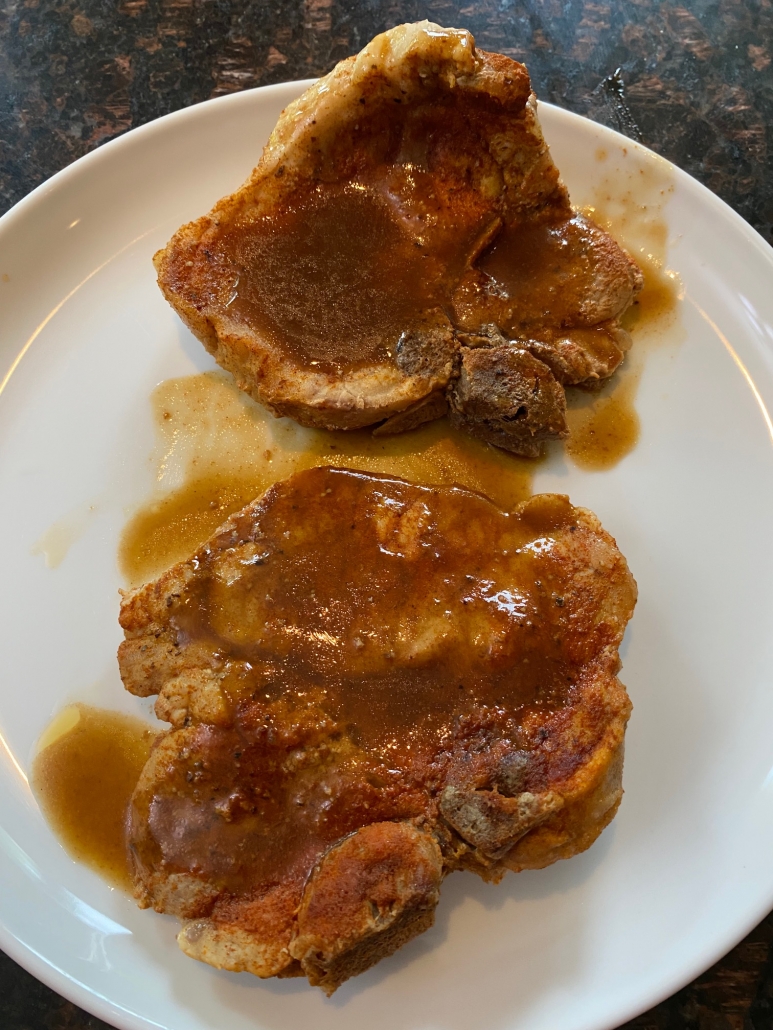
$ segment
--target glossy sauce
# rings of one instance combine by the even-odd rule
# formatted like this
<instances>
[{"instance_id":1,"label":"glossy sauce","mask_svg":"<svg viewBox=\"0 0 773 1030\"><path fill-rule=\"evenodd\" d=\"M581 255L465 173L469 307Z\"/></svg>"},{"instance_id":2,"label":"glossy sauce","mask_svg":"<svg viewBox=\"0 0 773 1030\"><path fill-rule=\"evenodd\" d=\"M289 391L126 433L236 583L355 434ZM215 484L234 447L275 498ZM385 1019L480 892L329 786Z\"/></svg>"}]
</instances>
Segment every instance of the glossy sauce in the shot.
<instances>
[{"instance_id":1,"label":"glossy sauce","mask_svg":"<svg viewBox=\"0 0 773 1030\"><path fill-rule=\"evenodd\" d=\"M672 192L665 169L652 170L649 164L630 170L624 165L609 174L597 187L593 205L585 209L585 214L612 234L640 265L644 279L643 289L622 319L622 326L632 334L633 345L619 371L596 393L572 389L567 390L569 437L565 444L566 453L576 465L589 471L599 471L613 467L635 447L639 437L640 422L636 407L637 389L650 352L662 346L677 347L685 336L679 317L682 287L678 276L667 267L668 245L668 226L662 214ZM607 161L608 155L604 152L598 161Z\"/></svg>"},{"instance_id":2,"label":"glossy sauce","mask_svg":"<svg viewBox=\"0 0 773 1030\"><path fill-rule=\"evenodd\" d=\"M529 495L534 464L481 445L439 422L400 437L376 440L368 433L323 434L268 415L219 374L207 374L160 384L153 401L160 432L159 494L130 521L122 541L120 563L126 578L137 584L188 555L229 515L275 482L302 468L327 463L387 472L425 483L464 483L509 508ZM401 225L392 220L382 196L347 194L335 209L320 210L319 225L336 258L331 290L336 300L320 333L306 311L315 296L328 289L329 267L323 267L300 227L304 211L286 211L290 232L283 244L273 223L265 222L256 235L233 240L244 273L234 280L230 306L253 317L261 295L271 300L261 315L269 332L284 331L278 319L290 327L288 346L304 359L340 368L391 355L383 349L407 316L402 305L383 290L396 276L408 279L413 303L423 308L437 300L431 289L440 281L425 272L434 260L409 242L405 224L419 237L427 213L405 202ZM125 808L150 748L152 732L141 723L80 705L69 711L70 728L42 749L34 764L33 783L42 807L70 853L121 887L129 886L124 835ZM666 226L657 216L663 201L640 184L616 204L614 182L605 197L603 187L590 215L627 246L645 272L645 288L623 323L634 333L634 349L625 369L599 394L570 397L568 453L586 469L609 468L635 445L639 426L633 402L645 345L674 327L680 283L664 269ZM332 797L344 797L334 832L339 833L358 805L372 818L398 818L419 813L421 802L398 786L385 765L370 769L355 746L360 795L345 797L336 779L268 790L254 832L266 844L264 822L274 833L262 870L243 870L236 876L254 880L292 851L303 868L320 828L285 820L287 802L315 796L318 816ZM375 741L385 722L384 698L389 699L397 744L415 722L415 694L409 682L376 676L350 711L337 683L331 692L312 684L306 698L318 707L318 721L292 718L296 740L317 741L331 732L335 744L336 720L363 719L366 736ZM201 772L198 754L212 760L200 784L205 791L220 774L226 786L241 762L245 739L258 748L259 732L244 720L234 731L200 726L189 766L179 765L181 796ZM178 828L187 819L195 830L195 811L183 813L184 799L156 803L152 818L168 849L185 867L191 859ZM193 620L179 622L179 632L195 635L210 618L217 640L244 647L230 638L222 604L213 605L209 586ZM549 263L561 255L561 234L534 230L523 253ZM519 289L495 250L484 260L505 292ZM439 684L428 682L427 701L447 714L459 708ZM535 700L536 681L525 677L509 700L522 705ZM477 583L477 603L506 609L517 601L488 593ZM229 865L228 848L204 854L219 877ZM245 680L236 669L226 686L234 703L244 696ZM276 726L282 725L281 702L270 685L261 701L273 707ZM239 793L226 794L233 811L224 825L239 827ZM301 256L304 272L284 288L286 270ZM507 683L498 683L490 699L506 700ZM344 302L354 288L362 294L363 304ZM370 261L375 241L384 263L377 266ZM454 686L468 704L469 681ZM265 774L272 760L252 755ZM561 669L544 672L558 688ZM545 697L549 704L561 704L559 689ZM259 258L265 270L259 278L251 271ZM524 265L522 282L534 274Z\"/></svg>"},{"instance_id":3,"label":"glossy sauce","mask_svg":"<svg viewBox=\"0 0 773 1030\"><path fill-rule=\"evenodd\" d=\"M656 345L663 342L667 337L667 330L675 330L682 287L677 275L666 269L651 256L635 255L644 276L644 287L622 319L623 327L633 334L635 342L644 340L644 344ZM670 334L672 339L681 337L681 330Z\"/></svg>"},{"instance_id":4,"label":"glossy sauce","mask_svg":"<svg viewBox=\"0 0 773 1030\"><path fill-rule=\"evenodd\" d=\"M169 600L169 625L182 662L217 669L232 714L227 726L196 725L185 731L167 771L138 811L139 850L152 865L161 854L169 869L194 869L227 890L241 890L297 873L304 878L322 848L367 822L420 815L439 776L478 777L485 786L487 764L499 754L529 745L522 720L536 716L541 727L568 702L581 667L608 641L607 628L597 620L598 603L620 571L610 567L606 576L577 590L557 537L570 537L582 551L584 531L566 498L548 494L535 499L518 515L506 515L482 497L462 491L437 491L342 470L315 469L278 485L254 511L237 516L235 528L196 555L186 587Z\"/></svg>"},{"instance_id":5,"label":"glossy sauce","mask_svg":"<svg viewBox=\"0 0 773 1030\"><path fill-rule=\"evenodd\" d=\"M31 782L43 812L71 856L91 867L114 886L131 891L132 877L129 869L126 836L126 819L130 798L149 755L155 731L145 723L125 715L78 704L59 713L41 739L33 766Z\"/></svg>"},{"instance_id":6,"label":"glossy sauce","mask_svg":"<svg viewBox=\"0 0 773 1030\"><path fill-rule=\"evenodd\" d=\"M671 199L673 188L671 172L664 162L653 163L651 159L640 163L636 157L622 160L618 156L614 168L608 168L596 187L591 204L583 209L584 214L610 233L628 252L638 264L644 274L644 287L637 299L623 318L623 325L635 336L630 358L635 360L637 352L665 344L678 345L684 337L684 330L679 321L679 304L682 294L682 285L677 274L668 268L669 232L664 213Z\"/></svg>"},{"instance_id":7,"label":"glossy sauce","mask_svg":"<svg viewBox=\"0 0 773 1030\"><path fill-rule=\"evenodd\" d=\"M130 583L142 582L189 554L232 512L277 481L299 469L327 462L397 475L422 483L458 483L482 491L504 507L511 507L529 495L535 464L478 443L441 420L402 436L374 439L367 430L350 433L331 433L305 429L286 419L276 420L234 387L228 378L210 373L160 384L152 401L160 436L158 477L161 489L129 522L122 540L119 565ZM616 170L599 185L593 205L585 213L613 234L633 255L644 272L644 288L622 321L633 336L633 346L621 369L599 394L568 390L570 437L566 448L572 461L588 469L610 468L634 447L639 433L634 396L648 350L666 341L677 345L683 331L678 321L680 282L666 267L667 227L661 212L668 199L667 181L647 168L630 174L625 168ZM402 197L401 219L410 223L416 233L433 219L418 172L408 169L390 194ZM523 250L554 259L562 255L561 233L553 226L526 231L532 244ZM492 271L507 279L495 251L484 256ZM415 179L417 203L406 185Z\"/></svg>"},{"instance_id":8,"label":"glossy sauce","mask_svg":"<svg viewBox=\"0 0 773 1030\"><path fill-rule=\"evenodd\" d=\"M375 438L368 430L336 433L307 429L287 419L276 419L238 390L229 377L215 372L164 382L155 390L152 401L158 434L158 476L163 490L129 520L122 537L118 562L129 583L142 583L168 566L189 556L229 515L259 495L272 484L301 469L326 464L386 473L424 484L450 485L455 482L486 494L503 507L511 508L530 495L532 478L539 461L519 458L492 448L449 426L444 418L405 435Z\"/></svg>"},{"instance_id":9,"label":"glossy sauce","mask_svg":"<svg viewBox=\"0 0 773 1030\"><path fill-rule=\"evenodd\" d=\"M678 279L653 259L637 254L636 258L644 275L644 287L622 320L623 327L632 334L633 346L619 370L597 391L586 391L571 387L567 389L567 421L570 435L563 445L573 464L588 471L600 471L612 468L635 448L639 438L640 420L636 407L636 398L639 384L649 349L660 346L665 341L678 342L681 336L681 328L678 323L678 308L681 287Z\"/></svg>"},{"instance_id":10,"label":"glossy sauce","mask_svg":"<svg viewBox=\"0 0 773 1030\"><path fill-rule=\"evenodd\" d=\"M561 326L579 310L586 292L590 271L589 253L591 244L590 229L581 216L534 226L505 228L476 265L496 283L496 293L506 298L508 303L515 311L515 317L500 327L508 333L534 325Z\"/></svg>"},{"instance_id":11,"label":"glossy sauce","mask_svg":"<svg viewBox=\"0 0 773 1030\"><path fill-rule=\"evenodd\" d=\"M237 517L236 537L250 543L224 555L221 543L197 559L194 577L170 610L178 648L202 640L220 656L250 665L243 683L231 686L235 698L258 689L265 698L286 696L289 704L315 687L324 695L322 706L329 717L355 726L361 740L396 747L396 730L402 739L446 732L449 718L477 703L503 705L510 710L563 695L566 688L566 661L549 628L564 614L555 610L552 578L560 586L563 567L551 560L549 534L565 528L574 516L566 498L549 495L531 505L528 518L504 514L483 497L458 490L442 493L355 473L317 469L300 474L267 496L257 513ZM546 536L539 557L532 557L527 544ZM513 671L513 653L529 660ZM459 682L466 684L463 698L456 691Z\"/></svg>"},{"instance_id":12,"label":"glossy sauce","mask_svg":"<svg viewBox=\"0 0 773 1030\"><path fill-rule=\"evenodd\" d=\"M458 231L452 236L425 231L430 227L428 218L412 226L411 211L402 210L411 198L404 181L399 195L359 182L341 185L329 183L294 195L282 209L265 217L229 227L216 246L235 277L232 297L227 302L229 314L249 325L305 368L333 374L392 361L401 334L427 322L448 323L441 311L486 219L465 227L463 213L454 219ZM433 200L433 186L427 181L428 202Z\"/></svg>"},{"instance_id":13,"label":"glossy sauce","mask_svg":"<svg viewBox=\"0 0 773 1030\"><path fill-rule=\"evenodd\" d=\"M612 381L596 393L584 393L579 390L568 391L567 420L570 434L565 446L567 453L578 467L591 471L596 471L611 468L635 447L639 437L640 421L635 408L635 399L639 376L629 369L617 374Z\"/></svg>"}]
</instances>

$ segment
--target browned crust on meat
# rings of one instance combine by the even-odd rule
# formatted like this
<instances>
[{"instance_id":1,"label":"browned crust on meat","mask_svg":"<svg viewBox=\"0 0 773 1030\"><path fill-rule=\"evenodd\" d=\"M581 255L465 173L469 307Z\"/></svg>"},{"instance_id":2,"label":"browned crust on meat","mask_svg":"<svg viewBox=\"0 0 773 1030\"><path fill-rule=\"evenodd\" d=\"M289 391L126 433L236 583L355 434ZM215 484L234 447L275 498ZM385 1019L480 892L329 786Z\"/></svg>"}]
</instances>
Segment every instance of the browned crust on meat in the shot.
<instances>
[{"instance_id":1,"label":"browned crust on meat","mask_svg":"<svg viewBox=\"0 0 773 1030\"><path fill-rule=\"evenodd\" d=\"M564 391L548 367L527 349L516 344L506 344L502 346L462 348L461 372L449 393L451 423L492 444L528 457L538 457L545 439L566 437L568 433L565 414L566 406Z\"/></svg>"},{"instance_id":2,"label":"browned crust on meat","mask_svg":"<svg viewBox=\"0 0 773 1030\"><path fill-rule=\"evenodd\" d=\"M384 361L337 372L314 369L240 321L230 308L234 280L218 243L230 230L276 209L305 184L362 180L393 160L399 137L396 112L409 112L418 124L429 124L435 150L431 170L437 196L447 198L449 222L485 226L468 259L473 262L503 224L542 222L571 217L569 198L542 135L526 68L509 58L477 49L469 32L423 23L399 26L375 38L358 56L347 59L284 110L253 174L238 191L220 201L208 215L182 227L154 259L162 293L221 366L232 373L238 385L278 415L291 417L302 425L331 429L354 429L383 422L380 433L405 431L445 412L439 397L453 387L460 364L460 351L447 317L438 316L449 345L447 358L438 362L433 333L420 334L413 361ZM538 338L533 352L557 379L550 393L562 394L559 385L610 376L624 353L611 345L603 359L572 328L615 322L642 285L639 270L604 231L586 222L593 259L586 298L555 349L547 338ZM483 389L478 390L479 417L467 416L463 427L502 447L527 456L540 450L539 440L560 434L561 405L546 413L546 423L534 433L492 432ZM506 315L507 306L479 288L479 276L471 267L454 302L456 325L472 330ZM501 395L491 399L496 410Z\"/></svg>"},{"instance_id":3,"label":"browned crust on meat","mask_svg":"<svg viewBox=\"0 0 773 1030\"><path fill-rule=\"evenodd\" d=\"M398 27L374 39L360 54L341 63L284 111L256 168L241 190L219 202L209 215L182 227L154 259L161 289L178 314L220 364L233 374L239 386L276 413L313 427L349 429L373 424L420 401L447 383L452 370L446 366L427 375L380 364L339 377L297 366L228 316L227 278L218 278L218 255L211 245L230 223L267 213L306 181L348 181L382 159L382 151L391 141L395 102L429 108L452 91L458 104L489 102L494 121L505 112L511 121L509 132L491 152L465 153L465 141L455 140L460 156L446 164L447 189L472 177L475 191L486 205L492 192L504 196L515 210L549 207L561 213L569 205L531 106L529 77L522 64L477 50L469 32L442 29L426 23ZM371 129L365 143L359 127L365 108Z\"/></svg>"},{"instance_id":4,"label":"browned crust on meat","mask_svg":"<svg viewBox=\"0 0 773 1030\"><path fill-rule=\"evenodd\" d=\"M287 485L278 484L242 512L231 517L197 555L124 598L120 619L127 637L118 656L126 688L143 695L160 690L156 712L178 728L160 739L139 781L132 810L132 845L138 860L137 896L140 903L187 920L178 940L185 953L223 969L246 970L263 977L304 975L329 992L431 924L441 878L454 870L467 869L495 882L508 870L539 868L587 849L613 817L622 797L623 740L631 704L618 678L618 647L637 596L634 582L613 540L590 511L573 508L570 522L553 532L555 560L567 569L561 605L581 618L583 627L566 636L572 661L583 669L567 704L552 711L531 713L521 725L518 749L496 738L488 748L462 738L441 778L428 794L415 795L408 814L364 826L325 852L306 884L279 884L267 891L231 895L195 875L167 872L148 831L148 807L159 784L176 771L181 753L196 749L200 731L230 733L233 717L221 690L223 671L218 657L192 640L177 648L170 633L169 615L198 564L217 554L222 577L256 555L254 540L265 547L260 520ZM312 706L305 727L296 712L271 732L288 734L287 763L306 770L315 783L322 769L359 753L350 741L333 737ZM358 474L317 468L287 482L309 482L302 519L311 526L325 518L325 476ZM412 518L413 507L384 529L386 541L399 539L407 556L421 550L422 523ZM540 525L556 499L545 495L532 498L518 509L533 525Z\"/></svg>"},{"instance_id":5,"label":"browned crust on meat","mask_svg":"<svg viewBox=\"0 0 773 1030\"><path fill-rule=\"evenodd\" d=\"M364 971L431 926L444 872L441 850L434 836L407 823L372 823L343 840L325 855L311 876L298 910L296 934L289 949L312 984L331 994L347 979Z\"/></svg>"}]
</instances>

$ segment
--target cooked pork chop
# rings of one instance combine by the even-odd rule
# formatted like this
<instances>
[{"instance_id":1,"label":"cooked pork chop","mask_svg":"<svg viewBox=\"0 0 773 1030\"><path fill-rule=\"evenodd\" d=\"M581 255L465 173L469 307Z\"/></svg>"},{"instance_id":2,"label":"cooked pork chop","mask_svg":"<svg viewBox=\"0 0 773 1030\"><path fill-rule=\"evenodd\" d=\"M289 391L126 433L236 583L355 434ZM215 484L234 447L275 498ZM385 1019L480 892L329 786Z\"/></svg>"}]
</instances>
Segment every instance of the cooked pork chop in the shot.
<instances>
[{"instance_id":1,"label":"cooked pork chop","mask_svg":"<svg viewBox=\"0 0 773 1030\"><path fill-rule=\"evenodd\" d=\"M416 486L402 480L341 469L314 468L277 484L231 519L191 558L124 598L120 618L126 637L118 653L126 689L140 696L157 694L156 713L173 727L156 746L133 796L129 837L139 902L185 920L178 942L188 954L222 968L251 971L261 977L303 975L329 992L431 925L442 877L463 867L496 881L507 871L541 867L586 849L613 817L620 800L624 732L631 704L617 677L619 644L635 603L636 587L620 552L594 516L559 495L536 496L509 514L467 489Z\"/></svg>"},{"instance_id":2,"label":"cooked pork chop","mask_svg":"<svg viewBox=\"0 0 773 1030\"><path fill-rule=\"evenodd\" d=\"M544 438L566 435L564 385L599 381L614 372L631 341L618 320L641 286L641 273L609 235L574 211L542 136L526 68L511 59L476 49L471 33L424 23L400 26L375 38L359 55L342 62L284 111L249 181L204 217L181 228L155 259L161 290L189 327L242 388L275 412L311 426L348 429L378 424L380 432L399 432L444 414L449 402L459 424L516 454L537 455ZM469 348L491 345L493 326L500 336L495 364L503 368L502 382L492 391L490 362L477 382L480 361Z\"/></svg>"}]
</instances>

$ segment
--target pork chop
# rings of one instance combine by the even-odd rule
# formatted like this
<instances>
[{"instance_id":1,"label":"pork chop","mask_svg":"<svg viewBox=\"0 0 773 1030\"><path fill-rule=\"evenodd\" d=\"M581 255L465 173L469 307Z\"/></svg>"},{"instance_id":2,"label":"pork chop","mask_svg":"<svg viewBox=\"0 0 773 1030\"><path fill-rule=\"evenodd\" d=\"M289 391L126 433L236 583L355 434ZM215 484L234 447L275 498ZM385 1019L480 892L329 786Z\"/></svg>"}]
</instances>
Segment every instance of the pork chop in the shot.
<instances>
[{"instance_id":1,"label":"pork chop","mask_svg":"<svg viewBox=\"0 0 773 1030\"><path fill-rule=\"evenodd\" d=\"M614 542L590 512L574 507L561 495L536 496L509 513L467 489L420 486L384 476L324 467L297 473L233 516L193 557L122 599L119 665L126 689L140 696L157 694L156 713L173 727L155 748L133 796L129 834L139 903L184 919L178 941L186 953L221 968L250 971L261 977L303 975L329 992L430 925L442 877L463 867L496 881L509 869L538 868L586 849L614 815L621 797L623 738L631 704L618 678L618 647L635 602L636 586Z\"/></svg>"},{"instance_id":2,"label":"pork chop","mask_svg":"<svg viewBox=\"0 0 773 1030\"><path fill-rule=\"evenodd\" d=\"M537 455L544 438L566 436L564 385L598 381L614 373L631 341L619 321L643 283L638 268L608 234L574 211L543 138L526 68L510 58L476 49L471 33L424 23L399 26L375 38L359 55L344 61L284 110L253 174L240 190L219 202L208 215L181 228L155 259L160 287L176 311L239 386L279 415L288 415L304 425L343 430L378 424L379 432L399 432L444 414L450 404L458 423L491 442L522 455ZM460 378L476 379L479 361L468 350L489 345L493 325L502 339L494 362L505 370L500 388L492 393L488 366L482 380L460 388Z\"/></svg>"}]
</instances>

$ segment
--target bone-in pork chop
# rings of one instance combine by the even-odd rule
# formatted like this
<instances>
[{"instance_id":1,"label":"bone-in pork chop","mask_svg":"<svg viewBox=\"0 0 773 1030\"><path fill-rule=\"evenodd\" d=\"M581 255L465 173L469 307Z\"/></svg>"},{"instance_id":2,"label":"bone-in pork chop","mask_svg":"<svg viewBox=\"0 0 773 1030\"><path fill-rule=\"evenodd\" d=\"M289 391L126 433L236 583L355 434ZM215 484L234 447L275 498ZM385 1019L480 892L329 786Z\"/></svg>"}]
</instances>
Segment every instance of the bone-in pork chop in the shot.
<instances>
[{"instance_id":1,"label":"bone-in pork chop","mask_svg":"<svg viewBox=\"0 0 773 1030\"><path fill-rule=\"evenodd\" d=\"M400 432L451 410L457 425L517 454L538 455L544 439L566 435L564 385L599 381L614 372L631 341L618 321L641 286L641 273L609 235L573 210L541 132L527 70L512 59L478 50L470 33L424 23L400 26L375 38L359 55L342 62L283 112L258 165L245 185L202 218L181 228L155 259L161 290L186 323L241 387L275 412L307 425L335 429L378 425L377 432ZM494 351L482 363L475 350L484 347Z\"/></svg>"},{"instance_id":2,"label":"bone-in pork chop","mask_svg":"<svg viewBox=\"0 0 773 1030\"><path fill-rule=\"evenodd\" d=\"M618 647L635 602L636 586L614 542L592 514L559 495L535 496L511 513L462 488L433 488L349 470L316 467L277 484L230 520L191 558L123 599L120 668L127 690L142 696L157 694L156 713L174 727L157 745L134 793L129 832L139 901L186 921L178 939L183 951L216 966L266 976L304 975L329 992L432 924L441 879L460 867L496 881L509 869L538 868L586 849L614 815L621 797L623 738L631 704L618 678Z\"/></svg>"}]
</instances>

